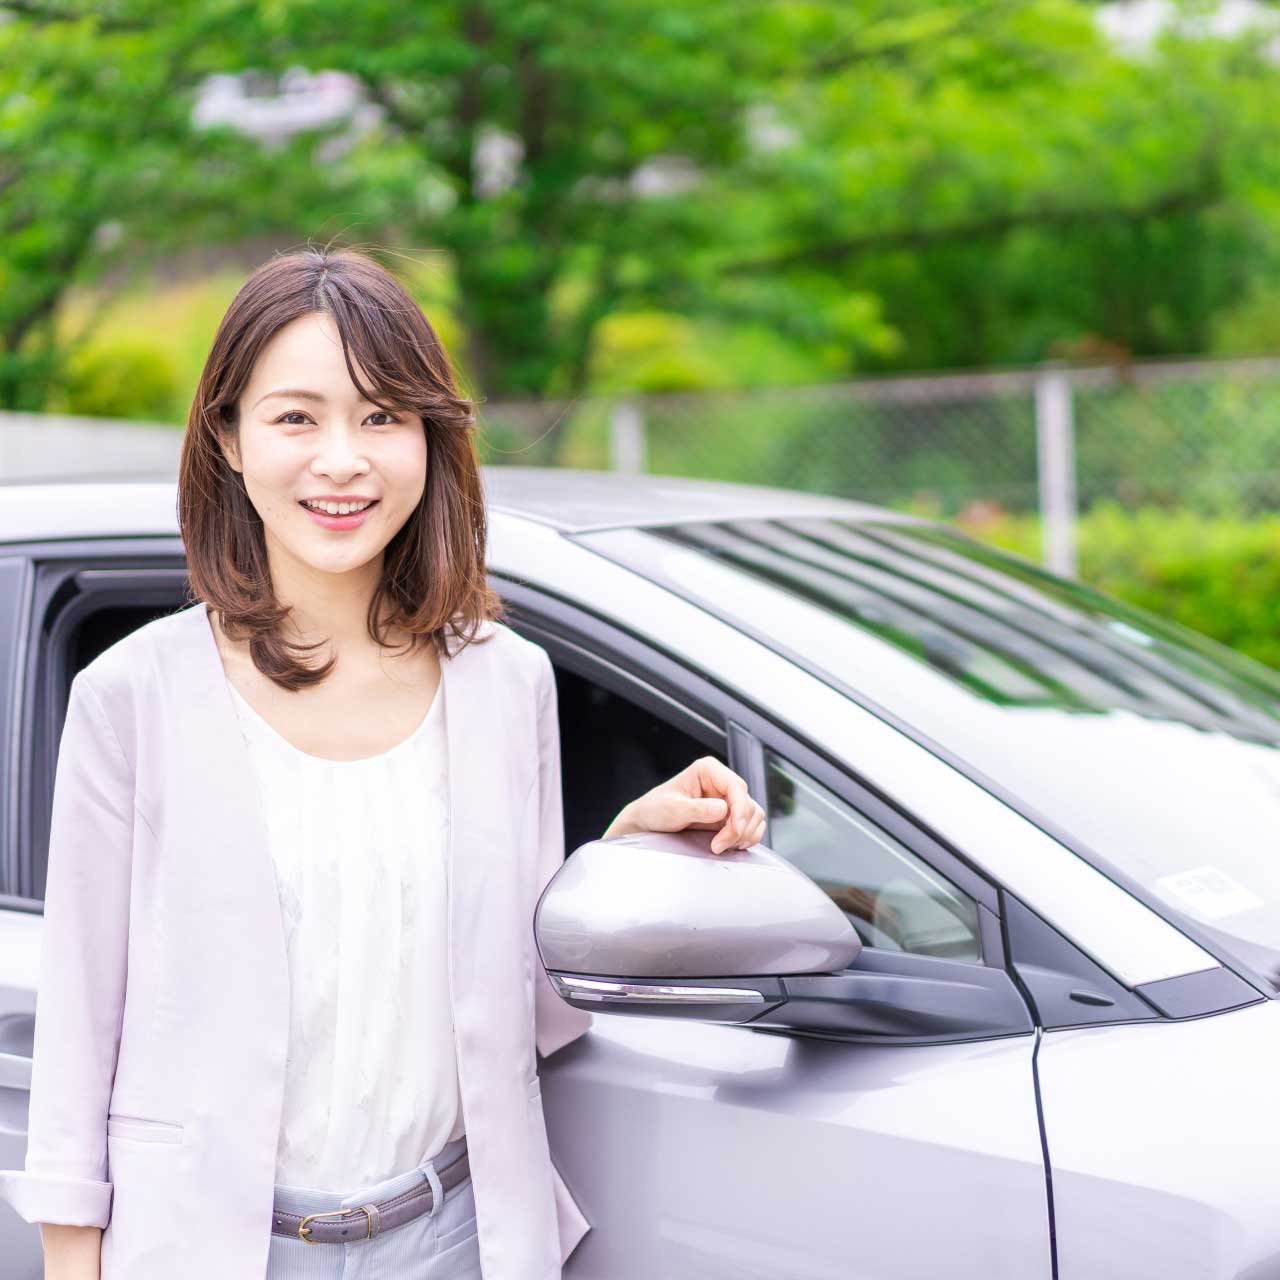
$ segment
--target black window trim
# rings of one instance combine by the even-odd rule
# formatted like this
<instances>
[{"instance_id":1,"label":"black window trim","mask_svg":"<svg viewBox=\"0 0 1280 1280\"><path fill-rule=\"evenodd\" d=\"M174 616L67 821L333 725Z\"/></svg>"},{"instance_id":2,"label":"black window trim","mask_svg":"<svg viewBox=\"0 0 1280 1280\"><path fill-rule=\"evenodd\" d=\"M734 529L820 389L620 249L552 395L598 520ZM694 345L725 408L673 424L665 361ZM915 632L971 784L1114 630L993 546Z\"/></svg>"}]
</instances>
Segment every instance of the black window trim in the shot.
<instances>
[{"instance_id":1,"label":"black window trim","mask_svg":"<svg viewBox=\"0 0 1280 1280\"><path fill-rule=\"evenodd\" d=\"M0 575L0 588L6 575L13 574L17 610L12 635L12 647L7 664L0 661L0 671L7 672L7 687L0 690L0 704L5 710L2 726L6 741L0 752L0 827L0 882L15 889L21 879L19 821L21 809L21 761L23 757L22 717L24 678L28 657L34 583L34 567L30 558L17 549L0 547L0 561L6 573ZM30 912L36 909L31 899L15 893L2 893L0 897L0 908Z\"/></svg>"},{"instance_id":2,"label":"black window trim","mask_svg":"<svg viewBox=\"0 0 1280 1280\"><path fill-rule=\"evenodd\" d=\"M686 692L658 655L653 669L641 675L628 665L610 659L585 643L600 633L582 631L577 638L546 624L540 612L512 609L505 623L524 638L536 643L547 651L554 666L584 677L625 698L703 743L710 750L729 756L729 737L716 721L714 707L700 703L695 695L681 702ZM507 582L499 579L501 594L510 601Z\"/></svg>"}]
</instances>

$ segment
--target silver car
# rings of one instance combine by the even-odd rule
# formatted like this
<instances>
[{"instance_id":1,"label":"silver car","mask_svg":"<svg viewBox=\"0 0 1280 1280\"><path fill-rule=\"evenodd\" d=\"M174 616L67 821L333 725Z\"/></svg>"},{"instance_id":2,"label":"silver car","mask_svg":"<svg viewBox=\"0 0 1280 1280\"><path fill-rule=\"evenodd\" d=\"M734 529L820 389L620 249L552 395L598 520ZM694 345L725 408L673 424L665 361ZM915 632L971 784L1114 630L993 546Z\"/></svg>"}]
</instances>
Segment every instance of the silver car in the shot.
<instances>
[{"instance_id":1,"label":"silver car","mask_svg":"<svg viewBox=\"0 0 1280 1280\"><path fill-rule=\"evenodd\" d=\"M544 893L531 926L561 997L596 1014L591 1030L541 1066L553 1158L593 1225L564 1268L570 1280L1052 1280L1218 1280L1280 1276L1280 852L1280 675L1226 648L935 523L841 500L758 487L551 469L487 469L490 580L512 609L508 624L546 648L557 670L568 859ZM75 671L128 630L188 602L172 480L0 487L0 1167L23 1165L50 795L67 688ZM745 776L770 817L762 845L714 857L693 835L598 838L623 803L706 753ZM0 1208L0 1276L30 1280L40 1275L38 1230Z\"/></svg>"}]
</instances>

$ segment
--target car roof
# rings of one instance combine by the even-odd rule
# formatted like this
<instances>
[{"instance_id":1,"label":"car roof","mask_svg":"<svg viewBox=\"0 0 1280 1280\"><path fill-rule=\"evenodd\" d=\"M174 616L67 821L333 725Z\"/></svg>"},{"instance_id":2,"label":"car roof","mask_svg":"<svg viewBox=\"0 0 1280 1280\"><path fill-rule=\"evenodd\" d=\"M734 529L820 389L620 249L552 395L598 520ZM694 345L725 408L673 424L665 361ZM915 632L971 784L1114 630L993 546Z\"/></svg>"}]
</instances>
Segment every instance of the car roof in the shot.
<instances>
[{"instance_id":1,"label":"car roof","mask_svg":"<svg viewBox=\"0 0 1280 1280\"><path fill-rule=\"evenodd\" d=\"M487 466L480 468L488 507L495 512L548 525L566 533L703 520L796 518L814 516L918 522L915 517L870 504L781 488L684 477L547 467ZM62 476L48 480L17 480L0 483L0 543L80 537L177 536L176 477L133 474L121 476Z\"/></svg>"}]
</instances>

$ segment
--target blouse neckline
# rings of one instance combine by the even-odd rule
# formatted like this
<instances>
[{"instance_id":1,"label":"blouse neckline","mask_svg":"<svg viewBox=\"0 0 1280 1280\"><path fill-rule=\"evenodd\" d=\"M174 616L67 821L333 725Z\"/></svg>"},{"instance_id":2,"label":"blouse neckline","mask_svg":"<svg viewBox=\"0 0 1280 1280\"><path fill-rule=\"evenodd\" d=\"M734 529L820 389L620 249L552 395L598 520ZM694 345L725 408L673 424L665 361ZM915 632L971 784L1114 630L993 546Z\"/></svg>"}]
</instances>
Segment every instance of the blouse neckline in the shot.
<instances>
[{"instance_id":1,"label":"blouse neckline","mask_svg":"<svg viewBox=\"0 0 1280 1280\"><path fill-rule=\"evenodd\" d=\"M252 707L228 678L226 684L237 704L252 723L282 750L294 757L317 764L346 769L355 766L366 766L379 763L398 756L414 747L433 722L442 699L444 680L440 680L430 706L414 730L405 738L385 751L374 755L347 760L340 760L319 756L301 749L287 739Z\"/></svg>"}]
</instances>

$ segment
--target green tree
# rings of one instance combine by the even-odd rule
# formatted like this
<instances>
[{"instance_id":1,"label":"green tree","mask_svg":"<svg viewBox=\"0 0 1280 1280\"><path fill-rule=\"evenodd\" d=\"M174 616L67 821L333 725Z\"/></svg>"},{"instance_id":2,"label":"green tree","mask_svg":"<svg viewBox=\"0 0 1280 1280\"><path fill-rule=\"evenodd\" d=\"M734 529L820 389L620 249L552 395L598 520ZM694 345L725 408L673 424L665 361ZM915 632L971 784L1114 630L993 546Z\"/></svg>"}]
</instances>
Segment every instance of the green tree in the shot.
<instances>
[{"instance_id":1,"label":"green tree","mask_svg":"<svg viewBox=\"0 0 1280 1280\"><path fill-rule=\"evenodd\" d=\"M413 13L316 0L261 8L251 40L260 57L342 68L358 77L386 113L386 136L369 144L380 181L398 171L405 199L388 212L408 244L440 244L452 255L470 375L489 395L575 396L587 387L599 323L612 313L652 309L774 327L797 343L845 349L844 370L922 354L924 330L896 308L945 263L924 313L953 336L949 345L934 334L928 356L1006 357L1028 312L1038 310L1040 355L1060 337L1095 332L1138 350L1203 338L1206 315L1242 288L1238 225L1221 223L1230 166L1242 159L1262 117L1237 125L1233 57L1256 97L1264 63L1244 46L1173 44L1152 62L1123 58L1100 35L1090 6L1071 0L900 0L782 6L750 0L689 0L676 8L639 0L460 0ZM1062 303L1042 288L1053 253L1063 283L1086 279ZM502 143L514 157L506 174L483 161ZM886 317L914 339L899 345L886 336ZM1116 318L1136 288L1131 321ZM402 147L403 169L388 158L387 146ZM551 444L564 421L548 419ZM894 270L912 282L895 290ZM1027 306L1038 281L1045 296Z\"/></svg>"},{"instance_id":2,"label":"green tree","mask_svg":"<svg viewBox=\"0 0 1280 1280\"><path fill-rule=\"evenodd\" d=\"M447 257L467 379L484 397L574 397L589 388L604 319L661 311L720 325L765 326L796 346L821 353L827 374L898 363L921 365L1040 357L1073 337L1145 352L1200 344L1212 314L1240 296L1248 255L1275 230L1261 197L1274 163L1258 144L1278 103L1256 41L1170 41L1146 59L1124 57L1107 43L1082 0L816 0L797 6L762 0L445 0L419 7L332 0L219 0L175 10L127 0L82 19L28 0L9 6L7 77L25 78L35 150L12 143L14 156L51 153L59 163L20 174L39 228L25 261L0 256L52 307L68 273L46 241L85 243L75 262L95 270L104 250L90 246L104 219L123 219L127 244L152 253L197 234L232 238L266 226L297 237L335 231L388 247L392 263ZM252 68L280 75L293 66L349 72L383 112L381 127L334 150L308 136L270 152L232 134L190 134L190 98L204 73ZM102 162L90 209L70 200L85 152ZM547 414L546 452L553 455L565 422L558 409ZM69 70L59 60L58 43L74 46ZM0 195L0 228L15 196Z\"/></svg>"},{"instance_id":3,"label":"green tree","mask_svg":"<svg viewBox=\"0 0 1280 1280\"><path fill-rule=\"evenodd\" d=\"M101 321L101 307L70 340L57 332L56 311L71 287L106 278L119 289L176 250L207 239L216 242L264 232L294 234L309 212L289 184L273 189L283 173L304 172L311 158L312 139L274 153L252 146L232 131L197 132L191 124L192 98L212 32L234 15L226 5L175 6L154 0L130 0L129 4L75 8L35 3L0 3L0 407L35 410L45 406L52 386L63 386Z\"/></svg>"}]
</instances>

